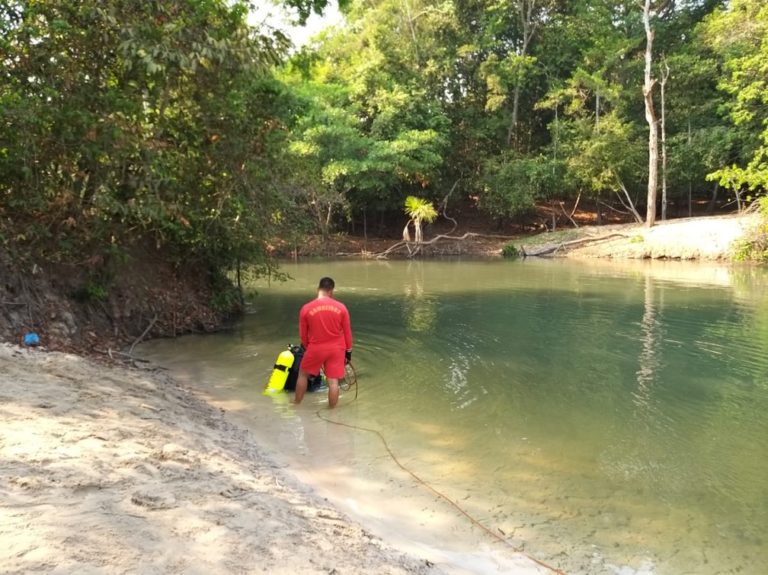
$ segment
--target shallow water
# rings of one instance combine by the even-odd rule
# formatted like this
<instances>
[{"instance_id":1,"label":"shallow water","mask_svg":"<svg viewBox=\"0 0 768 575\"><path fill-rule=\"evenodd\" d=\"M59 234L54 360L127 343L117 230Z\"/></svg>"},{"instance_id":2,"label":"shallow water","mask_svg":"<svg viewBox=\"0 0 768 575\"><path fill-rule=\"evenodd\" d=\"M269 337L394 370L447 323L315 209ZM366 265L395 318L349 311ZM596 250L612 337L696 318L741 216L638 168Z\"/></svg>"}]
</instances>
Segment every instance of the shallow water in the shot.
<instances>
[{"instance_id":1,"label":"shallow water","mask_svg":"<svg viewBox=\"0 0 768 575\"><path fill-rule=\"evenodd\" d=\"M426 262L325 262L284 265L293 281L258 285L251 313L229 333L146 343L140 350L219 402L337 503L378 532L407 540L412 550L473 572L509 572L514 566L494 539L396 465L375 434L329 424L317 417L326 395L313 393L297 410L286 398L260 395L277 354L296 338L299 305L313 296L318 277L331 274L337 282L337 296L350 308L355 338L354 362L359 376L359 399L345 392L339 409L321 414L343 423L378 430L397 459L427 484L458 503L466 513L525 552L574 574L712 575L722 573L763 574L768 555L768 275L765 271L668 262L622 264L549 261L434 261Z\"/></svg>"}]
</instances>

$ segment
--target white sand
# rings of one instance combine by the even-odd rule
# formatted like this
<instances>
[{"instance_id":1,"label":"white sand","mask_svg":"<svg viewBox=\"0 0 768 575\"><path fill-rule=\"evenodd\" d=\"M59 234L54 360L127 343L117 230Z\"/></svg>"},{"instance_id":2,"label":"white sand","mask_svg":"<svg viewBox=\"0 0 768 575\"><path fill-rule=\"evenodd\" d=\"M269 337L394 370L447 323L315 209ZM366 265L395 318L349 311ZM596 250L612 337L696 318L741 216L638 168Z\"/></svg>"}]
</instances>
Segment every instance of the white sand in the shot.
<instances>
[{"instance_id":1,"label":"white sand","mask_svg":"<svg viewBox=\"0 0 768 575\"><path fill-rule=\"evenodd\" d=\"M223 414L161 374L98 365L80 357L0 344L0 573L322 573L326 574L381 573L440 573L439 568L395 550L356 525L267 457L248 432L231 424Z\"/></svg>"},{"instance_id":2,"label":"white sand","mask_svg":"<svg viewBox=\"0 0 768 575\"><path fill-rule=\"evenodd\" d=\"M760 223L762 218L757 213L729 215L669 220L661 222L650 228L636 224L628 224L619 226L591 227L590 232L597 236L602 236L612 232L622 233L624 237L616 237L597 243L575 248L568 255L575 257L604 257L620 259L660 259L714 261L728 261L732 259L734 248L738 242L751 235Z\"/></svg>"}]
</instances>

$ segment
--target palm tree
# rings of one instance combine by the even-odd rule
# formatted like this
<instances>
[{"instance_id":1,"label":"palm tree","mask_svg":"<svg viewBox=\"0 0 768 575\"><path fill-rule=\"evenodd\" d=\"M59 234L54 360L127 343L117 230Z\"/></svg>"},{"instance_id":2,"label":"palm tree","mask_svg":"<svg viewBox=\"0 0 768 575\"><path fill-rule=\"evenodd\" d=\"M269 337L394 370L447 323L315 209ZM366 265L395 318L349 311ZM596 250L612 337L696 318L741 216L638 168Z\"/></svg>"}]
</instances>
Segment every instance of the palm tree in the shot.
<instances>
[{"instance_id":1,"label":"palm tree","mask_svg":"<svg viewBox=\"0 0 768 575\"><path fill-rule=\"evenodd\" d=\"M430 223L434 221L438 214L431 202L414 196L408 196L405 201L405 209L406 215L411 219L407 222L403 232L403 239L407 242L411 242L409 227L412 222L415 230L414 240L417 245L421 244L423 239L422 232L422 222Z\"/></svg>"}]
</instances>

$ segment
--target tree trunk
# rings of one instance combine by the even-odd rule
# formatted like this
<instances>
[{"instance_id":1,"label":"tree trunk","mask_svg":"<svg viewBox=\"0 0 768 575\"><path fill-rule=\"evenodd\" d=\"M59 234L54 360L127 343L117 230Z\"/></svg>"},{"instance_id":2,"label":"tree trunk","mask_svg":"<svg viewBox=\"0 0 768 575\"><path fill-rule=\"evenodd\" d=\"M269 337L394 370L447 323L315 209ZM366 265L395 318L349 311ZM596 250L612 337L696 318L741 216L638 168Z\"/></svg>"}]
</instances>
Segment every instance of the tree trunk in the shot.
<instances>
[{"instance_id":1,"label":"tree trunk","mask_svg":"<svg viewBox=\"0 0 768 575\"><path fill-rule=\"evenodd\" d=\"M535 34L537 23L535 20L537 9L537 0L517 0L517 9L522 27L522 43L517 51L517 55L524 58L527 54L529 44ZM523 74L518 67L516 75L513 95L512 110L512 118L507 133L507 147L511 147L514 143L516 150L519 146L517 130L518 132L519 101L522 88Z\"/></svg>"},{"instance_id":2,"label":"tree trunk","mask_svg":"<svg viewBox=\"0 0 768 575\"><path fill-rule=\"evenodd\" d=\"M645 0L643 10L643 21L646 34L645 66L643 92L645 107L645 115L649 128L649 166L647 198L646 226L650 227L654 225L656 216L656 211L658 180L658 127L653 102L653 89L655 81L652 77L652 53L654 34L650 21L651 13L651 0Z\"/></svg>"},{"instance_id":3,"label":"tree trunk","mask_svg":"<svg viewBox=\"0 0 768 575\"><path fill-rule=\"evenodd\" d=\"M330 234L330 223L332 215L333 209L332 205L329 205L327 210L323 227L323 240L327 240Z\"/></svg>"},{"instance_id":4,"label":"tree trunk","mask_svg":"<svg viewBox=\"0 0 768 575\"><path fill-rule=\"evenodd\" d=\"M661 218L664 222L667 218L667 204L668 200L667 193L667 159L666 136L666 119L665 96L665 86L669 76L670 70L663 56L662 57L664 66L660 83L661 109L661 151L662 157L661 161L662 181L662 205Z\"/></svg>"},{"instance_id":5,"label":"tree trunk","mask_svg":"<svg viewBox=\"0 0 768 575\"><path fill-rule=\"evenodd\" d=\"M419 46L415 28L414 25L414 18L412 17L411 8L408 0L404 0L403 4L405 9L408 25L411 35L416 61L418 63L420 63L420 57Z\"/></svg>"},{"instance_id":6,"label":"tree trunk","mask_svg":"<svg viewBox=\"0 0 768 575\"><path fill-rule=\"evenodd\" d=\"M720 187L719 182L715 182L713 189L711 198L707 208L707 214L710 215L713 213L716 204L719 188Z\"/></svg>"},{"instance_id":7,"label":"tree trunk","mask_svg":"<svg viewBox=\"0 0 768 575\"><path fill-rule=\"evenodd\" d=\"M555 109L554 127L553 142L553 158L556 163L558 156L559 131L558 116L558 107L556 104ZM555 168L553 167L553 173Z\"/></svg>"},{"instance_id":8,"label":"tree trunk","mask_svg":"<svg viewBox=\"0 0 768 575\"><path fill-rule=\"evenodd\" d=\"M552 215L552 227L551 231L554 232L556 231L557 223L557 215L556 204L554 199L553 198L550 202L551 211Z\"/></svg>"},{"instance_id":9,"label":"tree trunk","mask_svg":"<svg viewBox=\"0 0 768 575\"><path fill-rule=\"evenodd\" d=\"M619 185L626 199L626 202L619 197L620 201L628 211L632 214L635 219L637 223L642 223L642 218L636 208L631 196L629 192L623 183L619 180Z\"/></svg>"},{"instance_id":10,"label":"tree trunk","mask_svg":"<svg viewBox=\"0 0 768 575\"><path fill-rule=\"evenodd\" d=\"M599 226L603 224L602 211L600 199L599 194L596 198L596 209L597 225Z\"/></svg>"},{"instance_id":11,"label":"tree trunk","mask_svg":"<svg viewBox=\"0 0 768 575\"><path fill-rule=\"evenodd\" d=\"M599 126L600 118L600 108L601 104L600 100L600 96L599 92L596 92L595 97L595 128L596 130Z\"/></svg>"},{"instance_id":12,"label":"tree trunk","mask_svg":"<svg viewBox=\"0 0 768 575\"><path fill-rule=\"evenodd\" d=\"M688 217L692 217L692 183L690 179L689 178L688 187Z\"/></svg>"},{"instance_id":13,"label":"tree trunk","mask_svg":"<svg viewBox=\"0 0 768 575\"><path fill-rule=\"evenodd\" d=\"M692 217L692 180L689 172L688 183L688 217ZM692 142L691 122L689 116L688 121L688 139L687 141L689 150Z\"/></svg>"},{"instance_id":14,"label":"tree trunk","mask_svg":"<svg viewBox=\"0 0 768 575\"><path fill-rule=\"evenodd\" d=\"M512 117L507 134L507 147L512 147L513 142L516 149L517 147L517 128L518 120L519 102L522 80L519 73L518 76L513 93L512 112Z\"/></svg>"}]
</instances>

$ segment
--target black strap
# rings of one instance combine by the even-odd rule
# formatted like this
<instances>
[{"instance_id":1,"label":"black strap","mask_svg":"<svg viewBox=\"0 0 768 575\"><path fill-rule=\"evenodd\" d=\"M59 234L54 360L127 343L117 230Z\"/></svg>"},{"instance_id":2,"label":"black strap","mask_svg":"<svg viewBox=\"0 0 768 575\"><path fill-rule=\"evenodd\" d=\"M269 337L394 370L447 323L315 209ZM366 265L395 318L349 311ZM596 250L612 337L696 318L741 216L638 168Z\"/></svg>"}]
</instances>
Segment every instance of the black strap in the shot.
<instances>
[{"instance_id":1,"label":"black strap","mask_svg":"<svg viewBox=\"0 0 768 575\"><path fill-rule=\"evenodd\" d=\"M273 369L276 369L282 371L288 371L289 369L288 367L283 365L275 364Z\"/></svg>"}]
</instances>

